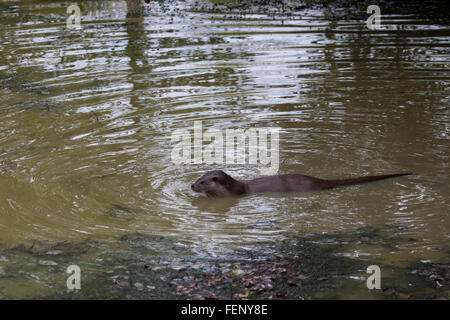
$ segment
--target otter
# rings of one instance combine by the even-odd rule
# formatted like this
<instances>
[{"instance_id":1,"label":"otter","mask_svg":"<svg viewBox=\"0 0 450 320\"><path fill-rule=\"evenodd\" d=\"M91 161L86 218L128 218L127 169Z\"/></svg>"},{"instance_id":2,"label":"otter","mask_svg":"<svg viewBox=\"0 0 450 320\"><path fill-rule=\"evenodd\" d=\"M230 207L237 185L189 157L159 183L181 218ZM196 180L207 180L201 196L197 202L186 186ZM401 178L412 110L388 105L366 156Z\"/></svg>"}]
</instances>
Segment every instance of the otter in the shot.
<instances>
[{"instance_id":1,"label":"otter","mask_svg":"<svg viewBox=\"0 0 450 320\"><path fill-rule=\"evenodd\" d=\"M360 184L390 178L413 174L411 173L402 173L354 178L339 180L326 180L299 174L288 174L269 176L248 180L238 181L223 171L217 170L208 172L199 178L195 183L191 185L191 189L196 192L203 193L209 196L223 197L240 196L258 193L275 192L304 192L325 190L343 186Z\"/></svg>"}]
</instances>

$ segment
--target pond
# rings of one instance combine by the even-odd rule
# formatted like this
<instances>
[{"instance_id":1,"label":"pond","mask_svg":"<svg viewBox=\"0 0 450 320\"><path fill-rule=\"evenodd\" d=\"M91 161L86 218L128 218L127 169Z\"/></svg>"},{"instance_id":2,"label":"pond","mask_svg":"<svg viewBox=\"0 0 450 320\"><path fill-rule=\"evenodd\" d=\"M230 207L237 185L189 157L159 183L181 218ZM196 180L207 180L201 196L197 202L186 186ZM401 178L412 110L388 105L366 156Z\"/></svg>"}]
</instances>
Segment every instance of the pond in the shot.
<instances>
[{"instance_id":1,"label":"pond","mask_svg":"<svg viewBox=\"0 0 450 320\"><path fill-rule=\"evenodd\" d=\"M72 29L67 25L69 1L11 1L0 4L0 247L29 246L39 240L50 244L90 240L108 243L128 234L175 238L183 242L199 258L224 257L240 250L251 252L255 247L277 243L296 236L314 236L317 243L334 241L325 235L369 228L384 231L385 241L349 241L335 254L371 264L403 267L418 261L443 261L449 258L450 155L450 29L448 23L411 13L383 13L379 30L369 30L366 25L367 13L358 11L354 17L333 15L327 10L314 7L291 11L276 7L265 10L215 10L212 5L185 1L153 2L134 12L130 1L78 1L81 12L80 26ZM283 195L265 194L232 199L210 199L194 193L189 186L207 170L220 169L239 179L250 179L261 175L261 164L177 163L173 161L173 134L180 128L194 133L194 122L200 122L203 130L216 129L224 133L228 129L279 128L279 174L299 173L327 179L336 179L411 171L414 175L326 191ZM22 293L10 293L12 297L28 296L26 290ZM0 265L7 269L5 258Z\"/></svg>"}]
</instances>

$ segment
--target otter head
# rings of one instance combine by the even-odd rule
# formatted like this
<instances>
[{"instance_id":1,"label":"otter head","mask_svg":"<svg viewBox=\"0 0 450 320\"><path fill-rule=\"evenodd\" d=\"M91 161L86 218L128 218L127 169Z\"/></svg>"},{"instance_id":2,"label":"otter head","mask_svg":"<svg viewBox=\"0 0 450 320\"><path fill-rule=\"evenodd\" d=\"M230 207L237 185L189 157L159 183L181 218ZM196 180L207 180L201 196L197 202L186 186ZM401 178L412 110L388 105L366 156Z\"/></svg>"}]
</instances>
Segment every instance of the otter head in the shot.
<instances>
[{"instance_id":1,"label":"otter head","mask_svg":"<svg viewBox=\"0 0 450 320\"><path fill-rule=\"evenodd\" d=\"M196 192L204 193L208 196L228 196L235 195L232 193L233 187L233 182L239 183L230 176L224 172L220 170L215 170L206 173L198 179L195 183L191 185L191 189Z\"/></svg>"}]
</instances>

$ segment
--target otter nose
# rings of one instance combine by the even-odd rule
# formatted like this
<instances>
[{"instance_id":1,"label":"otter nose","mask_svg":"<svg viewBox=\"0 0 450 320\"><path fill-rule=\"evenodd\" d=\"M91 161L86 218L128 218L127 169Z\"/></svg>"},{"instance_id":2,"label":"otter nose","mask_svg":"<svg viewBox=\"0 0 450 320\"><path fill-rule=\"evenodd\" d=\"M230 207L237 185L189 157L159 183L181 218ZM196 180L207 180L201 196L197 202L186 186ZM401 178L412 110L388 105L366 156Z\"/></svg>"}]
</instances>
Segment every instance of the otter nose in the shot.
<instances>
[{"instance_id":1,"label":"otter nose","mask_svg":"<svg viewBox=\"0 0 450 320\"><path fill-rule=\"evenodd\" d=\"M194 190L194 184L192 184L191 187L192 190Z\"/></svg>"}]
</instances>

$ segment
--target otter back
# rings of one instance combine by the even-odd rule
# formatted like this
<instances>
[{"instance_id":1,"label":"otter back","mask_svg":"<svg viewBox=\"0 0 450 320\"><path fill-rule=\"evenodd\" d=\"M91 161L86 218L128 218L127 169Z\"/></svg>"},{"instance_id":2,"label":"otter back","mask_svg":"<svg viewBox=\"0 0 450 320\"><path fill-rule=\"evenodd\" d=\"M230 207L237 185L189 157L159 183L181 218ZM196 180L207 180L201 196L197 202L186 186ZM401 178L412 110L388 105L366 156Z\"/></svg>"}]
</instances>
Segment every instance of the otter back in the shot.
<instances>
[{"instance_id":1,"label":"otter back","mask_svg":"<svg viewBox=\"0 0 450 320\"><path fill-rule=\"evenodd\" d=\"M191 187L193 191L204 193L210 196L235 196L258 193L275 192L303 192L324 190L343 186L360 184L395 177L413 174L411 173L403 173L355 178L339 180L327 180L299 174L287 174L263 177L251 180L239 181L233 178L221 170L216 170L208 172L198 179Z\"/></svg>"}]
</instances>

